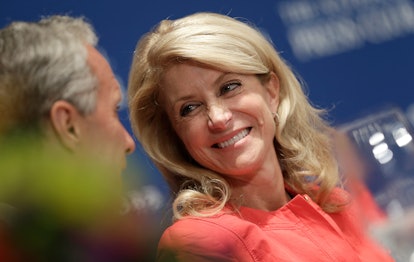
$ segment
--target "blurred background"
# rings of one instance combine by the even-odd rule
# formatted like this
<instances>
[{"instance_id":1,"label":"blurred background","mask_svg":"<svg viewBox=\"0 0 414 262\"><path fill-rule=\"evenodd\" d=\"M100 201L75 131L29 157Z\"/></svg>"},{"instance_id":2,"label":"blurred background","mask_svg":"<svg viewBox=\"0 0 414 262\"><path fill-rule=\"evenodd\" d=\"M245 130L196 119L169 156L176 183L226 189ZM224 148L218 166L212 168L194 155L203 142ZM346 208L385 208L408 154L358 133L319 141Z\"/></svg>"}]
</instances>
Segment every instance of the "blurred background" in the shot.
<instances>
[{"instance_id":1,"label":"blurred background","mask_svg":"<svg viewBox=\"0 0 414 262\"><path fill-rule=\"evenodd\" d=\"M245 19L256 25L271 39L282 56L303 79L310 99L315 106L328 109L331 123L347 136L365 166L362 176L377 203L389 217L400 218L414 203L413 161L414 157L412 125L414 118L414 0L266 0L262 1L234 0L223 1L219 0L179 1L160 0L142 1L126 0L122 1L40 0L0 0L0 27L16 20L37 21L40 17L55 14L64 14L86 17L94 26L100 39L99 44L105 52L122 85L126 88L131 60L137 40L161 20L168 18L175 19L194 12L211 11ZM170 207L167 187L161 176L138 145L136 152L130 156L127 170L124 175L125 184L129 191L135 209L149 209L159 215L160 224L170 219L162 214ZM125 106L121 113L121 120L130 131L127 111Z\"/></svg>"}]
</instances>

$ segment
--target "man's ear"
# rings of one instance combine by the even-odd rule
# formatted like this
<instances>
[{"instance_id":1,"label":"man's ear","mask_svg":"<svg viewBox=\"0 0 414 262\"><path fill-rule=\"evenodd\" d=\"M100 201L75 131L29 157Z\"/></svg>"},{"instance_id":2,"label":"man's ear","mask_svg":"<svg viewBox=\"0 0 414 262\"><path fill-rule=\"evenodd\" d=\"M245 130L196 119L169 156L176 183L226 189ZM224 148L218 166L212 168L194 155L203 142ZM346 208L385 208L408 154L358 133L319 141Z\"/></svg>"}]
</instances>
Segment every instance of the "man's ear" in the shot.
<instances>
[{"instance_id":1,"label":"man's ear","mask_svg":"<svg viewBox=\"0 0 414 262\"><path fill-rule=\"evenodd\" d=\"M71 104L66 101L60 100L53 104L50 113L50 118L51 124L55 132L58 139L62 144L65 147L72 151L74 151L78 145L80 140L80 130L79 121L82 116L81 116L76 108Z\"/></svg>"}]
</instances>

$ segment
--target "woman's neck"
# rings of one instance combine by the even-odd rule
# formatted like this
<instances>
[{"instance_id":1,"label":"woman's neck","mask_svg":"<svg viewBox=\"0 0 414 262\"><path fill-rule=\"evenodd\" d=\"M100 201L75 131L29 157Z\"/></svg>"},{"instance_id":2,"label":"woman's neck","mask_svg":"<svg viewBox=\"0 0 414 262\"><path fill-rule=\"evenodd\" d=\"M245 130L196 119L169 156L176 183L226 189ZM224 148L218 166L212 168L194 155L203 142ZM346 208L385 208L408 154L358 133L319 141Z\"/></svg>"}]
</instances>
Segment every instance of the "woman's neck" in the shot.
<instances>
[{"instance_id":1,"label":"woman's neck","mask_svg":"<svg viewBox=\"0 0 414 262\"><path fill-rule=\"evenodd\" d=\"M290 199L290 195L286 192L282 172L278 163L275 168L274 164L271 168L265 169L252 176L248 181L235 180L231 181L232 193L232 199L236 205L239 205L262 210L273 211L278 209L287 203Z\"/></svg>"}]
</instances>

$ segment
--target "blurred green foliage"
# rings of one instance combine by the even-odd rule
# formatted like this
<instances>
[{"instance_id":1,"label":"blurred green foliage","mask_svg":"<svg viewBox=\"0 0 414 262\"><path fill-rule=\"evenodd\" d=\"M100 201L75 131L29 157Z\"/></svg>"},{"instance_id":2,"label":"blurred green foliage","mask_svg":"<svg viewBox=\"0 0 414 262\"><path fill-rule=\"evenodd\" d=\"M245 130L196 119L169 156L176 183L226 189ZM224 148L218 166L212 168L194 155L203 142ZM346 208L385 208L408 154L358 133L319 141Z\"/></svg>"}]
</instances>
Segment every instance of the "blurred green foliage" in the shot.
<instances>
[{"instance_id":1,"label":"blurred green foliage","mask_svg":"<svg viewBox=\"0 0 414 262\"><path fill-rule=\"evenodd\" d=\"M81 161L68 154L62 154L46 149L39 138L21 137L0 140L0 261L18 262L25 261L153 261L157 236L157 229L148 214L142 213L125 214L121 212L124 207L125 201L120 177L110 173L108 168L85 158Z\"/></svg>"}]
</instances>

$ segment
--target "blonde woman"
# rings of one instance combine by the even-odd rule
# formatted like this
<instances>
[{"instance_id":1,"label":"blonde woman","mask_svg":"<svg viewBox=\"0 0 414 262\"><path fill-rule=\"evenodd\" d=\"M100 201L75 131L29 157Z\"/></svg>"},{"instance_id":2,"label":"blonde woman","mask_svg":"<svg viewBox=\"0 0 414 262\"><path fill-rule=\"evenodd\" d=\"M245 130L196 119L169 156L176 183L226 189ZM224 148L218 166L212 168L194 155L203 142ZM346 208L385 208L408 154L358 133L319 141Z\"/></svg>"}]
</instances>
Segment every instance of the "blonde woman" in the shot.
<instances>
[{"instance_id":1,"label":"blonde woman","mask_svg":"<svg viewBox=\"0 0 414 262\"><path fill-rule=\"evenodd\" d=\"M338 169L332 151L329 133L333 130L323 120L323 112L310 104L297 77L279 55L269 40L251 25L228 16L211 13L197 13L174 21L165 19L152 31L141 38L137 45L130 74L129 93L131 120L134 131L142 145L170 185L174 198L173 206L174 222L162 235L159 245L159 261L331 261L392 261L388 254L368 238L354 221L347 194L339 186Z\"/></svg>"}]
</instances>

